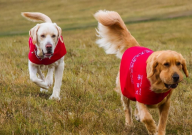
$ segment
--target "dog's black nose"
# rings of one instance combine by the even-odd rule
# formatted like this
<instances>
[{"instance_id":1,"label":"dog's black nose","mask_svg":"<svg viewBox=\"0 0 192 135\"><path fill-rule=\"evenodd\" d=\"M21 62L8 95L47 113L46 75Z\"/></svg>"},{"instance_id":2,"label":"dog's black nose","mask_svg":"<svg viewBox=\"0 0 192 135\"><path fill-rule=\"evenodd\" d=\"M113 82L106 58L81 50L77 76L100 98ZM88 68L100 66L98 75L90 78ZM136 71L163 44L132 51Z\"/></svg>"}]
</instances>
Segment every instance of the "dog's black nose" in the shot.
<instances>
[{"instance_id":1,"label":"dog's black nose","mask_svg":"<svg viewBox=\"0 0 192 135\"><path fill-rule=\"evenodd\" d=\"M52 51L52 45L51 44L47 44L46 47L48 53L51 53Z\"/></svg>"},{"instance_id":2,"label":"dog's black nose","mask_svg":"<svg viewBox=\"0 0 192 135\"><path fill-rule=\"evenodd\" d=\"M179 80L179 75L176 73L174 73L172 77L175 83L176 82Z\"/></svg>"}]
</instances>

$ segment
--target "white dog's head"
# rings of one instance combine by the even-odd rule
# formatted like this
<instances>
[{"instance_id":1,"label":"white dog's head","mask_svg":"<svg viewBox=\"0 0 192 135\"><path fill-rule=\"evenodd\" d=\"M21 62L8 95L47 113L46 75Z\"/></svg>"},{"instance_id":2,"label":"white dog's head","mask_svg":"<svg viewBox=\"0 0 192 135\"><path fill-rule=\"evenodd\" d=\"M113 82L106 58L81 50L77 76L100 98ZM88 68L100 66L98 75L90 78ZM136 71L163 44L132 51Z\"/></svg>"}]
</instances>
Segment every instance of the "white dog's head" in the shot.
<instances>
[{"instance_id":1,"label":"white dog's head","mask_svg":"<svg viewBox=\"0 0 192 135\"><path fill-rule=\"evenodd\" d=\"M62 31L60 27L55 23L40 23L42 24L38 24L29 31L29 34L32 39L34 45L36 45L37 49L37 53L38 57L44 58L51 57L53 54L59 39L62 40L60 37L61 37L61 33Z\"/></svg>"}]
</instances>

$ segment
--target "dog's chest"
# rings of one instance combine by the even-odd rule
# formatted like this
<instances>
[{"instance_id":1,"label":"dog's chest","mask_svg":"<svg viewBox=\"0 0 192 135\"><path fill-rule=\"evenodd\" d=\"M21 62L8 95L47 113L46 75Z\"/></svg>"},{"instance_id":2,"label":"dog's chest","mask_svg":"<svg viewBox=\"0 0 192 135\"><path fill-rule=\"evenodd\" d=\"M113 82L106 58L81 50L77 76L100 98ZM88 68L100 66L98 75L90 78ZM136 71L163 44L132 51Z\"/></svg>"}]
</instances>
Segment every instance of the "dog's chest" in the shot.
<instances>
[{"instance_id":1,"label":"dog's chest","mask_svg":"<svg viewBox=\"0 0 192 135\"><path fill-rule=\"evenodd\" d=\"M59 65L60 61L56 61L58 62L55 62L49 65L39 65L40 69L43 70L48 70L49 68L56 67Z\"/></svg>"},{"instance_id":2,"label":"dog's chest","mask_svg":"<svg viewBox=\"0 0 192 135\"><path fill-rule=\"evenodd\" d=\"M51 67L48 65L40 65L40 69L43 70L49 70L47 69Z\"/></svg>"}]
</instances>

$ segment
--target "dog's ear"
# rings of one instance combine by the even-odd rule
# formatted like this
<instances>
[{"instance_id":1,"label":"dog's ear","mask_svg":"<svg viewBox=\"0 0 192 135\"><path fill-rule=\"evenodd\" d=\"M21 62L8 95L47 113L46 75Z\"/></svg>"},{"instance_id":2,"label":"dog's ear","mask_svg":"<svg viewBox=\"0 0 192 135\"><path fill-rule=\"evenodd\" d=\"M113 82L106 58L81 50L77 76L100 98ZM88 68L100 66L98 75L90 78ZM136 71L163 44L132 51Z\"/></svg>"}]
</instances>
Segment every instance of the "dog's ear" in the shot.
<instances>
[{"instance_id":1,"label":"dog's ear","mask_svg":"<svg viewBox=\"0 0 192 135\"><path fill-rule=\"evenodd\" d=\"M31 29L29 32L29 35L32 39L33 44L36 44L37 42L37 32L40 26L40 24L38 24L32 28Z\"/></svg>"},{"instance_id":2,"label":"dog's ear","mask_svg":"<svg viewBox=\"0 0 192 135\"><path fill-rule=\"evenodd\" d=\"M186 64L186 60L182 57L182 69L186 76L187 78L189 75ZM181 53L180 55L182 56Z\"/></svg>"},{"instance_id":3,"label":"dog's ear","mask_svg":"<svg viewBox=\"0 0 192 135\"><path fill-rule=\"evenodd\" d=\"M61 39L62 30L55 22L54 24L58 31L58 38L60 38L60 41L63 42L62 37Z\"/></svg>"},{"instance_id":4,"label":"dog's ear","mask_svg":"<svg viewBox=\"0 0 192 135\"><path fill-rule=\"evenodd\" d=\"M147 68L146 66L147 70L147 78L149 78L154 75L156 68L158 64L157 59L157 54L153 53L154 54L150 54L152 55L148 57L150 58L147 59Z\"/></svg>"}]
</instances>

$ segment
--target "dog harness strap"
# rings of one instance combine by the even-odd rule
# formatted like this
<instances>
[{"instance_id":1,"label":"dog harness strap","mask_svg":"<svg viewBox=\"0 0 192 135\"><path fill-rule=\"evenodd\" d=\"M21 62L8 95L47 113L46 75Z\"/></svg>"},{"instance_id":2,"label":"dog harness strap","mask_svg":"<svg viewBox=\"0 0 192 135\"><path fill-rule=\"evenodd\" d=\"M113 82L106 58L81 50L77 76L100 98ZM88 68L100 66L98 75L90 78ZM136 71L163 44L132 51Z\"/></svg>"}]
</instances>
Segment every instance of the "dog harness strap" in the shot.
<instances>
[{"instance_id":1,"label":"dog harness strap","mask_svg":"<svg viewBox=\"0 0 192 135\"><path fill-rule=\"evenodd\" d=\"M51 64L55 62L61 58L67 53L64 42L61 41L59 37L59 40L57 44L53 54L51 58L46 58L42 59L38 57L36 53L37 49L35 45L32 43L32 39L30 36L29 41L29 52L28 57L31 62L37 64L43 65L47 65ZM63 37L61 35L61 37L63 41Z\"/></svg>"},{"instance_id":2,"label":"dog harness strap","mask_svg":"<svg viewBox=\"0 0 192 135\"><path fill-rule=\"evenodd\" d=\"M125 51L122 57L120 68L120 80L121 90L123 95L131 100L140 102L148 105L152 105L156 104L160 102L169 94L170 90L168 92L164 93L154 93L154 92L150 90L150 83L148 79L147 78L146 68L147 64L146 62L148 58L153 52L153 51L147 48L143 47L136 46L130 48Z\"/></svg>"}]
</instances>

